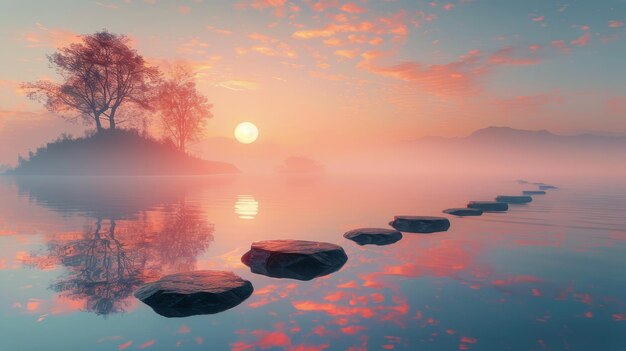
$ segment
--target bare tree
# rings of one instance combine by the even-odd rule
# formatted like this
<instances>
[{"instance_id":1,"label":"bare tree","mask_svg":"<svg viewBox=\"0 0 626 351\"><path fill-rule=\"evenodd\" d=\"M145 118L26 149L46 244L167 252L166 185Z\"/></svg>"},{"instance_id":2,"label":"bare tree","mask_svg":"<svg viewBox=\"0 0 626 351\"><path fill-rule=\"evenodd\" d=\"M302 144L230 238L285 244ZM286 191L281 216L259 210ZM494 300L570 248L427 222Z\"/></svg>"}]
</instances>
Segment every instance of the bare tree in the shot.
<instances>
[{"instance_id":1,"label":"bare tree","mask_svg":"<svg viewBox=\"0 0 626 351\"><path fill-rule=\"evenodd\" d=\"M161 83L156 101L156 106L161 116L162 127L165 134L172 139L181 151L185 151L186 143L195 140L201 135L202 129L207 119L212 117L211 109L213 104L208 103L207 98L198 92L193 75L188 71L179 68L172 76L172 78L165 80Z\"/></svg>"},{"instance_id":2,"label":"bare tree","mask_svg":"<svg viewBox=\"0 0 626 351\"><path fill-rule=\"evenodd\" d=\"M32 83L23 83L23 87L27 92L29 98L42 102L50 112L72 115L63 116L70 119L81 118L88 124L95 124L98 132L103 130L102 119L108 120L110 129L115 129L119 121L115 118L125 109L131 109L132 105L142 108L150 108L152 87L159 78L159 72L157 68L149 66L143 58L129 46L130 42L128 37L104 31L82 36L82 42L58 49L54 54L47 56L50 64L62 78L63 83L57 83L47 80L42 80Z\"/></svg>"}]
</instances>

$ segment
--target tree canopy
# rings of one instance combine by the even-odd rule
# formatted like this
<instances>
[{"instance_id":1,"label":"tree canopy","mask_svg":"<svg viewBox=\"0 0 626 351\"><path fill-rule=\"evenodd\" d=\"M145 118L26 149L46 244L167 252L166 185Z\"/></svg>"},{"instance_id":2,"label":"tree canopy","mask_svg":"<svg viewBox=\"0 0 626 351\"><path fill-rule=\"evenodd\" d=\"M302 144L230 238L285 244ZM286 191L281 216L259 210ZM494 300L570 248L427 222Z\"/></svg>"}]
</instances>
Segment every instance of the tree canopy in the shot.
<instances>
[{"instance_id":1,"label":"tree canopy","mask_svg":"<svg viewBox=\"0 0 626 351\"><path fill-rule=\"evenodd\" d=\"M161 122L164 133L173 140L181 151L185 151L186 142L194 140L200 136L204 125L207 119L212 117L211 109L212 105L208 102L207 98L198 92L194 78L192 73L179 67L173 74L172 78L164 80L160 85L156 101L156 107L161 116Z\"/></svg>"},{"instance_id":2,"label":"tree canopy","mask_svg":"<svg viewBox=\"0 0 626 351\"><path fill-rule=\"evenodd\" d=\"M151 109L151 102L155 91L154 86L158 84L160 74L158 68L149 66L142 56L130 47L130 40L127 36L113 33L104 30L90 35L81 36L82 41L59 49L48 57L50 64L62 78L61 84L46 80L22 84L30 98L42 102L49 111L64 114L64 117L72 119L81 118L88 124L95 124L98 131L103 129L102 120L109 121L109 129L115 129L118 124L141 114L137 113L124 113L124 111L137 107L144 109ZM118 116L126 116L121 121Z\"/></svg>"}]
</instances>

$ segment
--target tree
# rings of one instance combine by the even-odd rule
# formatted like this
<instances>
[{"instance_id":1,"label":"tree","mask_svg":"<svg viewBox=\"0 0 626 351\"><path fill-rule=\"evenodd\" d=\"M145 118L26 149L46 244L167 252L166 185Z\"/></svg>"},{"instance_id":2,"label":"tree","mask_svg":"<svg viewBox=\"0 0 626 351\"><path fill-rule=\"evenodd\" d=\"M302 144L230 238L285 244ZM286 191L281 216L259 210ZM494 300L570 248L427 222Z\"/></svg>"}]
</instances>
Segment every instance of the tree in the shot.
<instances>
[{"instance_id":1,"label":"tree","mask_svg":"<svg viewBox=\"0 0 626 351\"><path fill-rule=\"evenodd\" d=\"M88 124L95 124L98 132L103 130L102 119L108 120L110 129L115 129L117 124L124 121L116 119L124 109L135 107L149 109L153 87L159 78L159 72L157 68L149 66L143 58L133 49L129 47L130 41L128 37L104 31L82 36L82 41L59 49L48 57L50 64L62 78L63 83L56 83L49 80L42 80L32 83L25 83L21 86L26 90L29 98L42 102L48 110L54 113L78 114L64 117L71 119L81 118ZM128 119L134 114L126 113Z\"/></svg>"},{"instance_id":2,"label":"tree","mask_svg":"<svg viewBox=\"0 0 626 351\"><path fill-rule=\"evenodd\" d=\"M202 129L207 119L212 117L211 109L213 104L208 103L207 98L198 92L196 86L193 76L190 72L183 70L179 70L174 73L172 78L163 81L160 86L156 101L156 106L161 116L162 128L166 135L172 139L181 151L185 151L185 147L187 142L195 140L201 135Z\"/></svg>"}]
</instances>

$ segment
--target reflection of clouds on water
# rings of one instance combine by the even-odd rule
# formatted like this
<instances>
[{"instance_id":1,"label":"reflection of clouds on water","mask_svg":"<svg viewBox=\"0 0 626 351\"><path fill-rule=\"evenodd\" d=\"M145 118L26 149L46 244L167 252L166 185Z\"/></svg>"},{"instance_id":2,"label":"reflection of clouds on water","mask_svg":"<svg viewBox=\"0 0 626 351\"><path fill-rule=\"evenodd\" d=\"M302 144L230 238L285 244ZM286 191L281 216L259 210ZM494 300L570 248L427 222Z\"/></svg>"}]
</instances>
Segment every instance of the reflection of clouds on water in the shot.
<instances>
[{"instance_id":1,"label":"reflection of clouds on water","mask_svg":"<svg viewBox=\"0 0 626 351\"><path fill-rule=\"evenodd\" d=\"M235 213L242 219L254 219L258 213L259 203L253 196L249 195L238 195L237 200L235 204Z\"/></svg>"}]
</instances>

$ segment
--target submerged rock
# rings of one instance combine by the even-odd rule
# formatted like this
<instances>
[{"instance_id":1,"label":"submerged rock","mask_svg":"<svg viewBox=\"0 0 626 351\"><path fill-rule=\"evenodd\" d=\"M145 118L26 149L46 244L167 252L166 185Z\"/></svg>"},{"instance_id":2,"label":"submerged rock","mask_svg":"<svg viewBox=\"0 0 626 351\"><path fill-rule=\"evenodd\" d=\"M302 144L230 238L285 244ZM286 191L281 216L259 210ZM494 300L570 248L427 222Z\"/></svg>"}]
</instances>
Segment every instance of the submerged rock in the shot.
<instances>
[{"instance_id":1,"label":"submerged rock","mask_svg":"<svg viewBox=\"0 0 626 351\"><path fill-rule=\"evenodd\" d=\"M457 216L479 216L483 214L483 212L481 209L473 208L451 208L443 211L441 212Z\"/></svg>"},{"instance_id":2,"label":"submerged rock","mask_svg":"<svg viewBox=\"0 0 626 351\"><path fill-rule=\"evenodd\" d=\"M237 306L251 295L253 291L253 285L248 281L243 279L231 272L221 271L195 271L191 272L181 273L166 276L157 281L142 286L133 295L152 308L156 313L169 318L218 313Z\"/></svg>"},{"instance_id":3,"label":"submerged rock","mask_svg":"<svg viewBox=\"0 0 626 351\"><path fill-rule=\"evenodd\" d=\"M508 204L504 202L490 201L470 201L467 206L469 208L479 209L485 212L500 212L508 210Z\"/></svg>"},{"instance_id":4,"label":"submerged rock","mask_svg":"<svg viewBox=\"0 0 626 351\"><path fill-rule=\"evenodd\" d=\"M402 239L402 233L396 230L387 229L379 228L362 228L345 232L344 237L355 242L360 245L379 245L379 246L392 244Z\"/></svg>"},{"instance_id":5,"label":"submerged rock","mask_svg":"<svg viewBox=\"0 0 626 351\"><path fill-rule=\"evenodd\" d=\"M522 192L524 193L522 194L527 195L542 195L546 194L546 191L540 190L526 190Z\"/></svg>"},{"instance_id":6,"label":"submerged rock","mask_svg":"<svg viewBox=\"0 0 626 351\"><path fill-rule=\"evenodd\" d=\"M541 190L545 190L558 189L558 187L551 185L539 185L539 189Z\"/></svg>"},{"instance_id":7,"label":"submerged rock","mask_svg":"<svg viewBox=\"0 0 626 351\"><path fill-rule=\"evenodd\" d=\"M532 198L533 197L525 195L519 196L499 195L501 196L497 196L495 200L498 202L508 203L515 204L523 204L532 202Z\"/></svg>"},{"instance_id":8,"label":"submerged rock","mask_svg":"<svg viewBox=\"0 0 626 351\"><path fill-rule=\"evenodd\" d=\"M251 268L251 272L277 278L289 278L301 280L310 280L314 278L327 275L337 271L347 262L347 256L342 247L330 243L295 240L271 240L252 243L251 250L242 256L241 261Z\"/></svg>"},{"instance_id":9,"label":"submerged rock","mask_svg":"<svg viewBox=\"0 0 626 351\"><path fill-rule=\"evenodd\" d=\"M413 216L412 216L395 216L393 221L389 223L394 229L404 232L421 233L429 233L446 231L450 228L450 223L448 219L444 217Z\"/></svg>"}]
</instances>

